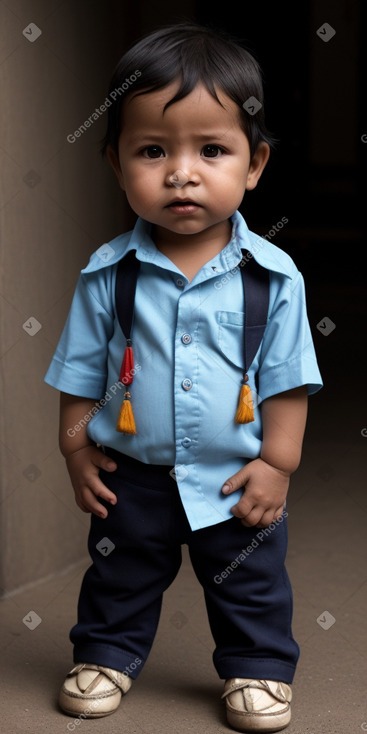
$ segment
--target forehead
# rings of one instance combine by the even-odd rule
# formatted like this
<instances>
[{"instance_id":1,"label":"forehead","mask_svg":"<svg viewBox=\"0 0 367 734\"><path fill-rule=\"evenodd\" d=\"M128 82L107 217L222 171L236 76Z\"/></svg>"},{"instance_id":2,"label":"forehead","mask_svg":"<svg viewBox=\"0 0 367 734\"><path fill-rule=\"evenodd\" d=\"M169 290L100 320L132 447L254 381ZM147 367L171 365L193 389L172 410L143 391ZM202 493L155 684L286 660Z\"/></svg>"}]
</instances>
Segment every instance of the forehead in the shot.
<instances>
[{"instance_id":1,"label":"forehead","mask_svg":"<svg viewBox=\"0 0 367 734\"><path fill-rule=\"evenodd\" d=\"M241 115L238 105L220 89L215 88L219 102L202 83L197 84L190 93L164 110L165 105L174 97L179 88L179 82L174 82L164 88L140 95L132 93L123 105L121 122L123 127L135 128L147 125L151 127L157 124L160 128L179 124L180 126L187 125L191 127L206 128L213 126L220 128L241 127Z\"/></svg>"}]
</instances>

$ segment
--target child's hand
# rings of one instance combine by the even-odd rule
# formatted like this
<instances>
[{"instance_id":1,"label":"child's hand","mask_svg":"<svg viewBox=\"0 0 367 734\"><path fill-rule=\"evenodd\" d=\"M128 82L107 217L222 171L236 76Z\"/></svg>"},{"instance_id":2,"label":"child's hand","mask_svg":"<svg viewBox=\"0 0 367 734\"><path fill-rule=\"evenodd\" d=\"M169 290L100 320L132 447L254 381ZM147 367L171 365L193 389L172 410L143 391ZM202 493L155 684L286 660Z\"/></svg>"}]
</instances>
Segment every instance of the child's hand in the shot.
<instances>
[{"instance_id":1,"label":"child's hand","mask_svg":"<svg viewBox=\"0 0 367 734\"><path fill-rule=\"evenodd\" d=\"M232 515L241 519L242 524L247 527L257 526L261 528L266 527L282 516L290 479L290 474L269 464L260 458L252 461L225 482L222 489L224 494L229 494L243 487L244 493L238 503L231 508Z\"/></svg>"},{"instance_id":2,"label":"child's hand","mask_svg":"<svg viewBox=\"0 0 367 734\"><path fill-rule=\"evenodd\" d=\"M96 499L100 497L114 505L118 502L115 494L111 492L99 478L99 470L114 471L117 469L117 464L100 450L94 446L89 445L65 457L68 470L75 493L76 504L85 512L91 512L104 519L107 517L108 513L105 507Z\"/></svg>"}]
</instances>

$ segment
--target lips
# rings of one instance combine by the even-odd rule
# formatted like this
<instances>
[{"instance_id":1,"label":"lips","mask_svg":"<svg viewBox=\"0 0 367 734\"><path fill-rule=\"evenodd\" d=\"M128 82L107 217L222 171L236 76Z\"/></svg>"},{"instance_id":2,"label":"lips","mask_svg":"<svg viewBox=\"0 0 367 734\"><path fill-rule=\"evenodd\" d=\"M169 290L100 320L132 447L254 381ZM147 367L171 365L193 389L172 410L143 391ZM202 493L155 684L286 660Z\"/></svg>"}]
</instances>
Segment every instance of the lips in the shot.
<instances>
[{"instance_id":1,"label":"lips","mask_svg":"<svg viewBox=\"0 0 367 734\"><path fill-rule=\"evenodd\" d=\"M175 206L176 207L189 206L201 206L195 202L191 200L176 199L166 205L169 207Z\"/></svg>"},{"instance_id":2,"label":"lips","mask_svg":"<svg viewBox=\"0 0 367 734\"><path fill-rule=\"evenodd\" d=\"M175 199L166 206L171 212L178 216L186 216L195 215L202 206L190 200Z\"/></svg>"}]
</instances>

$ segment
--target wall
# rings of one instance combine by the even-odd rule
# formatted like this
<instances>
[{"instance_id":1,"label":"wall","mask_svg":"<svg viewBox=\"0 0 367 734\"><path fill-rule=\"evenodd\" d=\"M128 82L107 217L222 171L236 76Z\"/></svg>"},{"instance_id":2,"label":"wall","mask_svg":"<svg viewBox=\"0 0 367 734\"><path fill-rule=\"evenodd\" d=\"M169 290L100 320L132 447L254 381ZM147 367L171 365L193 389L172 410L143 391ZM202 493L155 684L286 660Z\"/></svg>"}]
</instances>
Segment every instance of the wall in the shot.
<instances>
[{"instance_id":1,"label":"wall","mask_svg":"<svg viewBox=\"0 0 367 734\"><path fill-rule=\"evenodd\" d=\"M0 374L1 388L0 442L1 462L1 543L0 586L4 594L63 569L86 555L86 540L89 518L78 509L58 445L58 393L42 381L63 327L79 271L87 262L92 251L122 230L126 217L124 201L106 161L99 156L98 141L105 132L103 115L73 143L67 142L67 135L76 130L105 99L110 75L126 39L122 12L115 11L117 22L110 47L110 22L102 3L15 2L8 6L1 4L0 24L5 40L0 59L1 109L1 161L2 181L0 219L2 245L0 286L1 332Z\"/></svg>"},{"instance_id":2,"label":"wall","mask_svg":"<svg viewBox=\"0 0 367 734\"><path fill-rule=\"evenodd\" d=\"M1 246L0 291L0 594L7 595L67 568L85 557L89 517L77 508L63 458L58 450L58 393L43 381L67 315L79 272L95 249L121 232L130 229L135 220L108 165L99 155L99 142L105 131L104 114L71 143L67 139L104 102L113 68L128 45L142 34L159 25L192 18L193 2L185 2L185 15L178 15L169 0L161 0L153 5L149 0L133 3L117 0L102 2L98 0L13 0L8 4L0 3L0 27L2 31L0 50L0 140L0 224Z\"/></svg>"}]
</instances>

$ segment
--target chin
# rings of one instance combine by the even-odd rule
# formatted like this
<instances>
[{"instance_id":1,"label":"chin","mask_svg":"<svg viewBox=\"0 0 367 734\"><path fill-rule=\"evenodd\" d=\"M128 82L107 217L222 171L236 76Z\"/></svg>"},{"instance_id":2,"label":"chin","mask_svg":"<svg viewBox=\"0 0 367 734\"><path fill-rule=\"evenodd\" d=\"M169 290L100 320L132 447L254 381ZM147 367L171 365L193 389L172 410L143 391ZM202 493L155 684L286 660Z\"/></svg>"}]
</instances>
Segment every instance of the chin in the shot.
<instances>
[{"instance_id":1,"label":"chin","mask_svg":"<svg viewBox=\"0 0 367 734\"><path fill-rule=\"evenodd\" d=\"M185 235L194 235L199 233L208 228L211 225L202 224L198 225L193 223L191 224L186 222L181 224L183 225L166 226L166 230L167 229L178 234Z\"/></svg>"}]
</instances>

